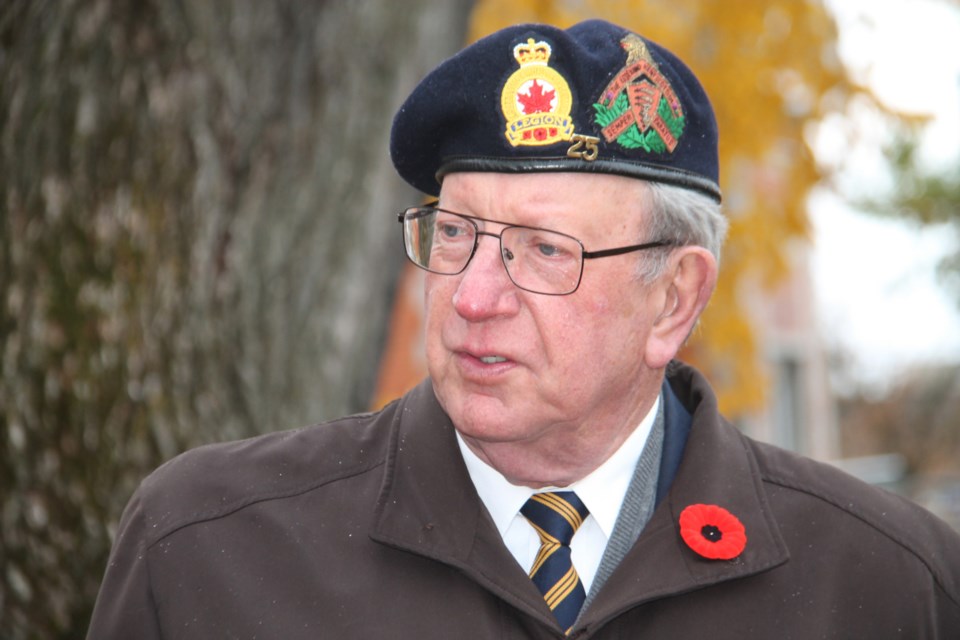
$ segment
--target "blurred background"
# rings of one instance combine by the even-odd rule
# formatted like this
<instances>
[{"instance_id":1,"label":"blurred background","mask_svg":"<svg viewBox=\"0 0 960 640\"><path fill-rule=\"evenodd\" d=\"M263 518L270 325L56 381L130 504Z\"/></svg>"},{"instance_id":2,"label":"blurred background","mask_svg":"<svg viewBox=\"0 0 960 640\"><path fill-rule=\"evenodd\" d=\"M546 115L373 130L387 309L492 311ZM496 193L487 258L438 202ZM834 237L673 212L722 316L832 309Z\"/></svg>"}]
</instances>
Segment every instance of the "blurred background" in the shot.
<instances>
[{"instance_id":1,"label":"blurred background","mask_svg":"<svg viewBox=\"0 0 960 640\"><path fill-rule=\"evenodd\" d=\"M718 291L683 357L703 369L717 387L724 412L747 433L831 463L918 501L960 529L960 44L960 2L949 0L745 0L736 4L689 0L244 0L197 2L170 0L7 0L0 8L0 638L83 638L121 509L143 476L187 447L308 424L382 405L422 378L419 274L405 265L394 213L421 198L395 176L386 151L392 114L421 76L464 44L511 22L540 21L565 26L588 17L607 17L667 46L691 64L714 101L721 129L721 179L731 230Z\"/></svg>"}]
</instances>

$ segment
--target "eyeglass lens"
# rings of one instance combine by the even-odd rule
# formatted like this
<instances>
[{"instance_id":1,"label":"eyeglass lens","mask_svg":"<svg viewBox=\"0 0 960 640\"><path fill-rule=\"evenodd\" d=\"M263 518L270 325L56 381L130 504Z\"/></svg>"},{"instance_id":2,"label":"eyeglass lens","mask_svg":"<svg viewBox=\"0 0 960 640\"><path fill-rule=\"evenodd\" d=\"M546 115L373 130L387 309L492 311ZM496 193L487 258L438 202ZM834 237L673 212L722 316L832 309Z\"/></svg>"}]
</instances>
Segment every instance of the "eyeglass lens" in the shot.
<instances>
[{"instance_id":1,"label":"eyeglass lens","mask_svg":"<svg viewBox=\"0 0 960 640\"><path fill-rule=\"evenodd\" d=\"M577 288L582 270L582 245L572 237L556 232L520 226L506 227L498 234L478 230L477 222L466 217L440 210L422 208L408 210L404 217L404 235L407 254L414 263L423 268L436 273L453 275L463 271L475 253L480 235L499 236L502 261L512 281L521 288L540 293L560 295L572 292Z\"/></svg>"}]
</instances>

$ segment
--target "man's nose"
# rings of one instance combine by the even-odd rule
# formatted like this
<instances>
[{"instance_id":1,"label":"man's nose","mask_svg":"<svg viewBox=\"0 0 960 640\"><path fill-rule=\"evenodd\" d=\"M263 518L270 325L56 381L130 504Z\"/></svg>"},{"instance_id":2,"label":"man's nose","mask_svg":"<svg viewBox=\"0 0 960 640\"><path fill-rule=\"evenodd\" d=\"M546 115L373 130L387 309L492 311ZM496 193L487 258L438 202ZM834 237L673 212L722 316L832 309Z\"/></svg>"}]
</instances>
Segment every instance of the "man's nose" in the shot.
<instances>
[{"instance_id":1,"label":"man's nose","mask_svg":"<svg viewBox=\"0 0 960 640\"><path fill-rule=\"evenodd\" d=\"M518 291L508 274L501 256L501 246L499 238L493 234L481 233L475 254L465 270L459 275L460 281L453 298L454 307L459 315L469 321L478 321L498 316L512 315L519 308Z\"/></svg>"}]
</instances>

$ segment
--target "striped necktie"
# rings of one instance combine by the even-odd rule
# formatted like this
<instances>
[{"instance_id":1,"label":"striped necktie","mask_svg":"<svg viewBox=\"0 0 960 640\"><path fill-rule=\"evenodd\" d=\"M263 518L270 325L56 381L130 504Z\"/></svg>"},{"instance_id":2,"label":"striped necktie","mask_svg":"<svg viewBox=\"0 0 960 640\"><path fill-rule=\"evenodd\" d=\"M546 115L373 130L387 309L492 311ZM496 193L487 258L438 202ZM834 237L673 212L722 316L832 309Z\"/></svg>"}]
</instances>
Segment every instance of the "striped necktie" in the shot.
<instances>
[{"instance_id":1,"label":"striped necktie","mask_svg":"<svg viewBox=\"0 0 960 640\"><path fill-rule=\"evenodd\" d=\"M571 550L569 545L575 533L589 513L582 501L571 491L534 494L524 505L520 511L536 530L541 541L541 546L530 572L531 579L541 592L562 628L569 633L585 600L585 590L571 560Z\"/></svg>"}]
</instances>

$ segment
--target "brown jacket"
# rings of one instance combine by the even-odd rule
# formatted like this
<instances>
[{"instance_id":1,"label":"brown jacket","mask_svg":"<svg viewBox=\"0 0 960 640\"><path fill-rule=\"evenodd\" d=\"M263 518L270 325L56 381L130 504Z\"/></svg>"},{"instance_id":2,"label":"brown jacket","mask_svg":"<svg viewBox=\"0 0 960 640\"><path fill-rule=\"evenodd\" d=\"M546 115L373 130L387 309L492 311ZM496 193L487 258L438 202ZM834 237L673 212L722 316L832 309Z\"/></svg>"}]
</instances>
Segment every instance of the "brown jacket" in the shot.
<instances>
[{"instance_id":1,"label":"brown jacket","mask_svg":"<svg viewBox=\"0 0 960 640\"><path fill-rule=\"evenodd\" d=\"M453 427L426 383L378 413L351 417L310 428L193 450L166 464L145 480L124 514L88 636L95 639L213 638L454 639L491 638L534 639L564 637L538 592L508 552L474 490L456 446ZM693 419L679 471L644 532L582 617L572 638L731 638L888 638L957 640L960 636L960 537L940 521L907 501L853 480L836 470L746 438L718 415L714 396L703 378L689 367L675 365L667 375L671 387ZM677 521L682 508L695 503L719 504L737 516L746 527L747 545L740 557L731 561L702 560L680 539Z\"/></svg>"}]
</instances>

